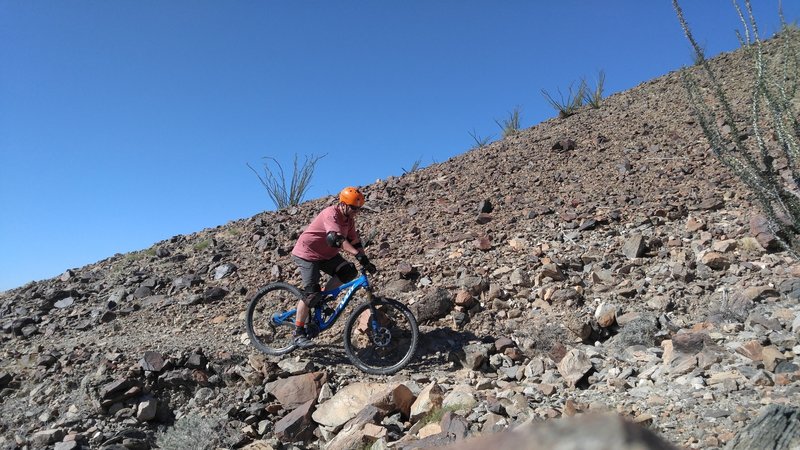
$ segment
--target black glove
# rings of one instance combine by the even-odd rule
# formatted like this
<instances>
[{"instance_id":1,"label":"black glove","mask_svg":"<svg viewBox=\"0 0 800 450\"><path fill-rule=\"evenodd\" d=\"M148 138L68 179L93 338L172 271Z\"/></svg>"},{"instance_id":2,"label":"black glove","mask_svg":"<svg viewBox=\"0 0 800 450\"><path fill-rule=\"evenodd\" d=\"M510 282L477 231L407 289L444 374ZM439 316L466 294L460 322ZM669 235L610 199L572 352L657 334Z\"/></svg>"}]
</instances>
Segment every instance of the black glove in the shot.
<instances>
[{"instance_id":1,"label":"black glove","mask_svg":"<svg viewBox=\"0 0 800 450\"><path fill-rule=\"evenodd\" d=\"M361 264L364 269L371 274L378 272L376 266L370 262L365 253L360 253L356 255L357 261Z\"/></svg>"}]
</instances>

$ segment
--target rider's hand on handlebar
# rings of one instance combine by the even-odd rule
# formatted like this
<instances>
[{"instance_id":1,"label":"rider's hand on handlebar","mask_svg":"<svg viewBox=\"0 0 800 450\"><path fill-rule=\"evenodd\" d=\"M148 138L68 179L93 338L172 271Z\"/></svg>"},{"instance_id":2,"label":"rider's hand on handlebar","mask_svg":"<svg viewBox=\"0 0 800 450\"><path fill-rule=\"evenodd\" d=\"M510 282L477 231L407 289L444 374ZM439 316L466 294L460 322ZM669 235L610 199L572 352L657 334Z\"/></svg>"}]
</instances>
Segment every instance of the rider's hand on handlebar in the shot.
<instances>
[{"instance_id":1,"label":"rider's hand on handlebar","mask_svg":"<svg viewBox=\"0 0 800 450\"><path fill-rule=\"evenodd\" d=\"M370 262L367 256L363 252L356 255L357 261L361 264L364 269L371 274L378 272L376 266Z\"/></svg>"}]
</instances>

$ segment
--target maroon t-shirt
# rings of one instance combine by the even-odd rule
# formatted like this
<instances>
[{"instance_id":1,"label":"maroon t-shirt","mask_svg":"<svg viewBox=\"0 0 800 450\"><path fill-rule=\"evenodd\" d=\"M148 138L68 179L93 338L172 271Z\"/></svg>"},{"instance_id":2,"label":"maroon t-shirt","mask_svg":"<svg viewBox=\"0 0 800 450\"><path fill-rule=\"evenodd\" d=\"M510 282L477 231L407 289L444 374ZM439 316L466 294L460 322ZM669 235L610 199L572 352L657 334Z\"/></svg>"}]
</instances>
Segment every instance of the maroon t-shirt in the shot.
<instances>
[{"instance_id":1,"label":"maroon t-shirt","mask_svg":"<svg viewBox=\"0 0 800 450\"><path fill-rule=\"evenodd\" d=\"M354 219L349 218L339 211L338 205L332 205L322 210L312 221L301 235L292 250L292 254L300 258L311 261L322 261L331 259L339 253L340 249L327 245L326 236L328 232L333 231L345 237L348 241L353 242L358 239Z\"/></svg>"}]
</instances>

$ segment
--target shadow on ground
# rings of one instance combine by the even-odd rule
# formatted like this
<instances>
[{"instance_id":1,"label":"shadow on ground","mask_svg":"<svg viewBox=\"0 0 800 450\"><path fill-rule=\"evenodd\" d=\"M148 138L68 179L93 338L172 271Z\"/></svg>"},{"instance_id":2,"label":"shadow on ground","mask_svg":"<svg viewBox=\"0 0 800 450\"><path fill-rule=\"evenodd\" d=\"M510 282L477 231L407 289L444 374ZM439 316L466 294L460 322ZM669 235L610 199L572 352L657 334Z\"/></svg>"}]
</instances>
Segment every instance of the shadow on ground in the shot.
<instances>
[{"instance_id":1,"label":"shadow on ground","mask_svg":"<svg viewBox=\"0 0 800 450\"><path fill-rule=\"evenodd\" d=\"M424 327L420 332L420 340L414 357L408 365L404 368L402 372L423 373L437 370L442 371L456 370L460 367L458 363L458 354L465 344L476 342L492 342L494 338L480 337L470 332L454 330L449 328L438 328ZM308 350L307 356L319 367L337 368L344 364L356 370L347 356L340 341L334 341L328 342L317 342L316 346Z\"/></svg>"}]
</instances>

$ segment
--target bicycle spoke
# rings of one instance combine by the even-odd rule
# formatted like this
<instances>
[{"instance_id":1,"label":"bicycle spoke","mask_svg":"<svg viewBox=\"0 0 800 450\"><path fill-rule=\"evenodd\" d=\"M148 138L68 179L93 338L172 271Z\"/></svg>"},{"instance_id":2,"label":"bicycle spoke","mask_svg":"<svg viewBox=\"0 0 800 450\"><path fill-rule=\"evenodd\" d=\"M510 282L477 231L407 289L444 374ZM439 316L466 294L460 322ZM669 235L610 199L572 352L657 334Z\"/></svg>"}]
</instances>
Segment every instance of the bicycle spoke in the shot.
<instances>
[{"instance_id":1,"label":"bicycle spoke","mask_svg":"<svg viewBox=\"0 0 800 450\"><path fill-rule=\"evenodd\" d=\"M386 299L370 299L371 303L361 304L351 313L343 327L335 323L326 331L327 338L343 335L345 353L354 365L365 372L373 374L392 374L406 366L414 356L419 338L418 326L412 313L406 306L394 300ZM250 300L246 314L246 323L247 331L253 345L260 350L270 355L279 356L290 352L296 348L291 335L294 329L294 309L303 296L297 288L285 283L277 282L269 285L256 292ZM322 338L320 344L329 343L328 339Z\"/></svg>"},{"instance_id":2,"label":"bicycle spoke","mask_svg":"<svg viewBox=\"0 0 800 450\"><path fill-rule=\"evenodd\" d=\"M247 312L246 324L249 336L254 346L265 353L273 355L279 355L287 353L294 349L292 338L292 332L294 328L294 314L284 314L294 309L301 295L297 289L284 283L274 283L258 291L251 300Z\"/></svg>"},{"instance_id":3,"label":"bicycle spoke","mask_svg":"<svg viewBox=\"0 0 800 450\"><path fill-rule=\"evenodd\" d=\"M369 305L363 305L355 310L348 321L345 331L345 350L352 361L361 369L369 373L382 374L393 373L405 366L410 360L416 348L418 336L417 324L410 311L399 303L393 302L385 302L376 307L377 315L373 318ZM377 329L373 326L377 323Z\"/></svg>"}]
</instances>

